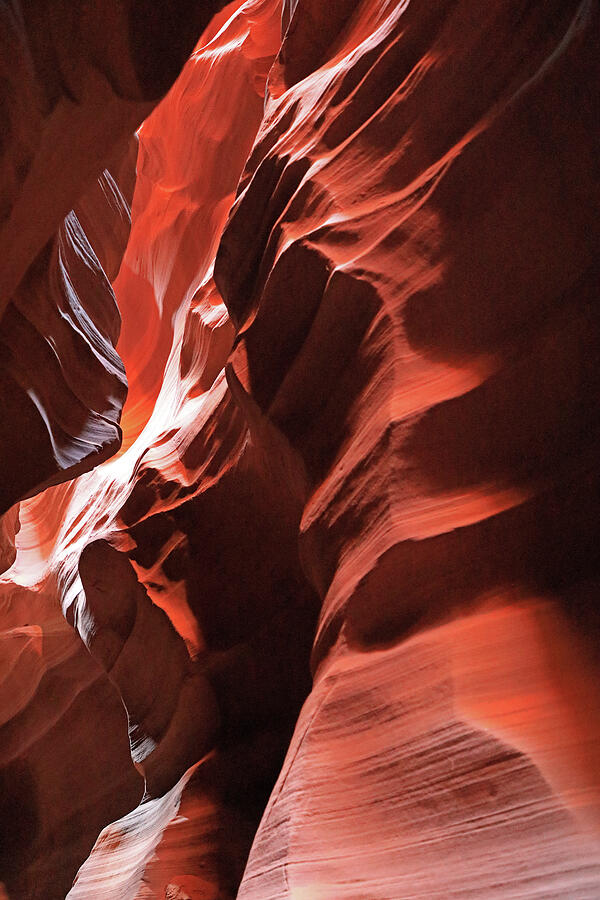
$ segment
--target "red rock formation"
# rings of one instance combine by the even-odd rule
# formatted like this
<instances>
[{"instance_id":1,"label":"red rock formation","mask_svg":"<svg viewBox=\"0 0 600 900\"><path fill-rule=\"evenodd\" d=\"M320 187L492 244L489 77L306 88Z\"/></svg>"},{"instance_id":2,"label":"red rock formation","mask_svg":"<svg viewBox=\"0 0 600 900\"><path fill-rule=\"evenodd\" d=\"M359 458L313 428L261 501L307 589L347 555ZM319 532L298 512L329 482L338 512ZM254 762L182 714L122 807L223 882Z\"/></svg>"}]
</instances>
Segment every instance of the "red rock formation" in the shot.
<instances>
[{"instance_id":1,"label":"red rock formation","mask_svg":"<svg viewBox=\"0 0 600 900\"><path fill-rule=\"evenodd\" d=\"M18 512L18 504L0 518L0 575L9 568L14 562L16 558L15 538L20 526Z\"/></svg>"},{"instance_id":2,"label":"red rock formation","mask_svg":"<svg viewBox=\"0 0 600 900\"><path fill-rule=\"evenodd\" d=\"M152 119L143 126L131 239L117 288L127 334L128 311L133 322L132 335L139 334L136 284L127 294L127 268L136 260L151 273L155 252L169 260L166 250L179 240L177 231L160 229L170 207L186 211L173 220L186 230L195 227L200 247L212 247L212 254L190 255L189 282L180 280L171 290L182 311L172 324L172 305L158 321L158 340L175 344L164 377L165 386L150 423L130 451L107 467L23 503L20 553L9 583L27 583L39 597L44 589L61 599L69 621L76 624L94 654L94 629L102 619L94 592L81 594L75 568L84 545L108 535L124 544L115 531L127 523L139 546L133 558L153 600L164 607L194 653L203 652L203 667L209 666L220 701L222 755L203 768L201 781L183 801L185 807L216 807L216 819L197 838L213 858L217 888L232 894L239 882L253 833L282 760L300 704L308 689L308 654L316 607L300 571L295 542L300 511L287 468L266 470L265 451L252 446L247 424L228 394L221 370L231 346L232 330L210 276L217 240L229 209L220 192L233 194L262 113L265 57L274 54L280 41L277 3L251 4L219 34L193 57L171 97L171 122L176 124L182 100L191 103L190 70L197 78L195 104L209 101L237 120L237 130L231 129L231 148L208 131L168 128L171 153L164 158L175 174L160 170L161 154L144 155L155 140ZM149 798L171 786L202 748L186 741L199 724L190 713L174 714L181 705L181 644L161 612L140 599L144 612L134 620L162 622L166 632L150 628L141 641L134 625L118 657L118 669L126 664L129 674L123 680L101 651L95 654L123 695L134 732L144 728L162 752L164 724L152 725L148 718L176 722L167 753L156 770L156 751L135 761L145 770ZM154 799L147 799L118 840L128 863L119 867L121 879L134 890L168 819L156 821ZM115 888L115 871L101 862L103 839L73 889L83 896L109 894ZM199 141L220 150L213 157L215 195L202 194L191 204L196 176L187 163ZM150 653L154 671L161 657L172 685L148 714L148 687L144 669ZM131 376L137 364L164 365L167 360L153 340L121 349ZM61 883L81 846L74 846L53 864L61 869L43 878L35 871L40 896L60 895ZM116 793L107 776L106 787L125 813L138 787L133 770L118 761L128 786ZM90 725L96 702L88 699L88 725L78 728L77 741L93 757L97 733ZM8 871L7 882L12 895L32 891L33 873ZM99 257L110 260L112 232L97 225L93 236ZM138 217L158 228L155 240L137 244ZM175 868L175 875L201 876L206 858L196 854L193 872ZM99 831L95 820L80 822L82 842ZM239 520L240 507L264 526L247 534L248 520ZM230 103L235 76L245 121ZM91 224L95 204L107 191L81 204ZM220 603L223 621L216 629L209 610ZM125 736L117 721L105 726L122 741ZM64 638L64 655L69 659L78 647ZM40 714L37 695L32 691L29 712ZM179 191L164 191L165 180L175 177ZM197 493L182 516L173 509ZM85 679L99 679L98 669L89 663ZM255 757L255 764L244 774L239 761ZM81 576L84 584L99 581L93 570ZM275 683L270 695L262 690L265 678ZM157 289L166 276L161 267L156 268ZM164 634L176 642L166 656ZM108 699L97 690L98 702L106 709ZM107 757L120 760L116 749L107 748ZM174 874L157 869L156 879ZM27 747L19 755L27 761Z\"/></svg>"},{"instance_id":3,"label":"red rock formation","mask_svg":"<svg viewBox=\"0 0 600 900\"><path fill-rule=\"evenodd\" d=\"M15 407L5 419L5 508L47 482L80 472L117 448L123 379L114 348L117 329L110 277L124 322L118 347L131 386L122 419L124 450L111 461L22 502L3 517L0 656L0 877L10 898L62 898L87 854L68 897L360 900L449 897L594 899L599 893L600 735L596 538L599 321L595 301L598 180L598 9L590 2L501 0L482 9L465 0L434 3L346 2L253 0L231 4L212 21L170 93L140 129L134 197L131 142L143 100L165 91L189 46L186 16L164 18L162 36L146 6L115 4L99 31L94 15L68 18L80 41L70 57L63 39L53 38L59 64L48 86L67 94L43 118L47 142L70 124L41 185L42 143L29 187L10 195L17 223L28 211L27 190L49 196L46 213L1 275L10 286L22 257L74 207L54 244L55 268L30 269L1 322L0 337L13 349L6 370L25 396L41 397L14 454ZM58 34L49 6L39 3L37 23L3 14L51 71L40 27ZM123 18L130 14L151 39L171 48L154 81ZM115 95L83 141L76 125L109 88ZM52 174L63 166L69 138L76 141L69 177L52 191ZM54 365L31 367L44 344L57 350ZM10 121L26 123L27 87ZM97 348L92 363L66 347ZM25 344L18 315L37 328ZM69 394L57 381L67 362Z\"/></svg>"},{"instance_id":4,"label":"red rock formation","mask_svg":"<svg viewBox=\"0 0 600 900\"><path fill-rule=\"evenodd\" d=\"M194 664L190 658L184 642L164 612L149 599L126 556L102 540L86 545L80 557L79 569L83 590L73 613L74 623L92 656L102 665L121 696L127 712L132 759L145 779L146 794L157 798L167 792L187 770L212 749L219 720L214 694L198 663ZM152 667L144 667L141 662L150 647L154 650Z\"/></svg>"},{"instance_id":5,"label":"red rock formation","mask_svg":"<svg viewBox=\"0 0 600 900\"><path fill-rule=\"evenodd\" d=\"M254 844L239 898L448 897L468 896L595 896L600 883L590 823L598 824L598 694L594 691L597 571L593 548L599 518L596 465L598 317L592 306L598 181L591 163L597 153L598 16L591 4L493 4L475 16L469 4L339 4L333 15L302 1L296 5L271 81L272 94L217 260L215 278L239 332L231 365L246 390L301 458L310 477L300 534L303 567L324 601L313 651L314 685Z\"/></svg>"},{"instance_id":6,"label":"red rock formation","mask_svg":"<svg viewBox=\"0 0 600 900\"><path fill-rule=\"evenodd\" d=\"M108 282L72 209L115 153L115 144L125 141L173 81L200 31L218 5L176 1L155 6L142 0L74 3L68 0L21 3L17 0L0 13L2 139L0 145L0 303L1 329L0 395L4 406L0 430L0 454L5 461L0 486L0 514L19 499L89 469L111 456L120 446L119 416L125 395L125 377L114 347L119 331L119 317ZM98 215L112 223L122 217L118 192L101 198L107 208ZM160 65L148 62L160 52ZM116 187L108 175L110 191Z\"/></svg>"},{"instance_id":7,"label":"red rock formation","mask_svg":"<svg viewBox=\"0 0 600 900\"><path fill-rule=\"evenodd\" d=\"M0 13L2 85L1 208L1 269L0 382L2 475L0 481L1 511L50 482L63 481L114 453L120 443L119 419L126 388L122 364L114 349L121 321L107 277L116 275L128 233L132 158L125 142L177 74L210 11L201 4L162 4L160 10L141 3L59 3L12 4ZM69 504L77 489L76 483L54 489L22 507L24 526L17 565L0 585L2 702L0 750L1 792L0 876L12 897L63 897L101 827L137 804L143 784L130 762L124 714L118 695L60 614L60 599L82 548L65 553L77 522L83 534L96 520L85 521L91 494L83 487L73 508ZM12 563L17 506L2 518L2 571ZM79 221L89 227L89 242Z\"/></svg>"}]
</instances>

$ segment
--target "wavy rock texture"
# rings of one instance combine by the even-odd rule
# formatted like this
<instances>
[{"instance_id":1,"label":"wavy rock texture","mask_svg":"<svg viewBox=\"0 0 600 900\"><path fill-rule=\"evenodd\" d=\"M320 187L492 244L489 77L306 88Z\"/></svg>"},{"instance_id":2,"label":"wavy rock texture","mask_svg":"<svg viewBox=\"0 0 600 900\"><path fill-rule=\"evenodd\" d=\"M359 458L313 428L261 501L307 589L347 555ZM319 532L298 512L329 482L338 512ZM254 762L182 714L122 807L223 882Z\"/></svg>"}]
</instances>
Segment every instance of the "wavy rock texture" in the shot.
<instances>
[{"instance_id":1,"label":"wavy rock texture","mask_svg":"<svg viewBox=\"0 0 600 900\"><path fill-rule=\"evenodd\" d=\"M213 19L169 94L141 127L134 186L131 105L165 91L181 62L188 19L167 14L159 29L145 4L117 4L97 28L100 5L69 19L80 41L71 59L61 50L52 83L64 94L44 135L90 110L70 108L73 72L98 103L102 78L116 95L95 125L103 138L76 146L69 180L51 195L52 230L63 224L40 278L53 271L71 279L102 342L99 382L83 356L69 374L83 398L79 422L51 374L36 373L48 434L70 458L44 470L40 431L33 434L26 488L7 488L6 508L44 482L79 471L82 434L97 463L119 443L102 438L94 414L117 428L123 395L110 278L123 320L118 348L131 386L122 416L123 452L93 470L20 502L2 518L0 689L0 877L10 898L137 898L358 900L560 898L595 900L600 891L600 713L598 701L597 444L600 330L597 305L598 11L593 3L499 1L482 9L468 0L434 2L252 0L229 5ZM38 319L37 341L57 347L53 321L71 317L61 298L33 280L30 295L11 290L11 308L33 321L38 293L52 312ZM50 6L3 19L41 55ZM158 67L123 26L127 19L173 48ZM28 87L13 120L27 122ZM111 160L102 144L116 119Z\"/></svg>"},{"instance_id":2,"label":"wavy rock texture","mask_svg":"<svg viewBox=\"0 0 600 900\"><path fill-rule=\"evenodd\" d=\"M127 711L132 758L144 776L147 795L159 797L171 788L176 775L181 776L214 746L218 717L215 698L205 675L190 659L183 639L176 631L165 613L150 601L146 592L138 582L134 569L126 556L103 540L86 545L80 557L79 569L83 590L74 612L74 622L92 656L101 664L118 690ZM141 655L148 648L153 648L155 652L151 668L141 665Z\"/></svg>"},{"instance_id":3,"label":"wavy rock texture","mask_svg":"<svg viewBox=\"0 0 600 900\"><path fill-rule=\"evenodd\" d=\"M122 364L114 349L118 335L120 321L112 290L73 211L67 216L57 235L32 265L6 309L0 325L2 360L0 367L0 389L3 405L0 445L3 458L7 460L0 486L0 509L4 511L16 502L45 486L74 476L112 455L120 445L119 417L126 394L126 381Z\"/></svg>"},{"instance_id":4,"label":"wavy rock texture","mask_svg":"<svg viewBox=\"0 0 600 900\"><path fill-rule=\"evenodd\" d=\"M48 0L23 3L16 1L0 10L0 110L3 118L0 144L0 343L2 347L0 386L3 413L0 428L0 452L4 461L0 486L0 514L19 499L84 472L113 455L120 445L119 418L125 395L125 376L115 349L120 323L111 288L73 209L87 190L98 191L93 183L115 154L115 145L123 144L174 80L203 27L220 3L168 2L156 6L143 0L79 2ZM100 214L99 222L112 219L116 243L122 238L123 209L117 183L110 172L104 175L103 200L111 212ZM108 274L117 262L107 247Z\"/></svg>"},{"instance_id":5,"label":"wavy rock texture","mask_svg":"<svg viewBox=\"0 0 600 900\"><path fill-rule=\"evenodd\" d=\"M542 4L496 3L476 13L470 3L338 3L333 11L301 1L289 9L290 24L270 80L271 96L218 256L214 276L239 333L230 364L248 394L302 460L309 482L300 530L302 562L323 603L313 653L314 685L252 849L239 897L244 898L593 897L599 892L598 807L597 570L598 480L595 453L598 423L598 309L594 306L598 135L598 13L591 3Z\"/></svg>"},{"instance_id":6,"label":"wavy rock texture","mask_svg":"<svg viewBox=\"0 0 600 900\"><path fill-rule=\"evenodd\" d=\"M89 658L82 672L72 674L70 690L80 692L86 679L91 685L87 716L73 729L80 758L94 760L108 796L94 799L82 788L80 802L93 804L95 818L78 815L78 843L48 862L43 874L25 865L38 832L35 820L3 874L10 896L64 896L66 879L74 874L72 859L85 857L84 844L99 833L98 821L118 818L101 804L112 800L120 815L134 809L141 793L141 780L121 756L128 729L135 764L145 777L145 802L105 832L77 879L72 896L149 896L150 883L160 895L175 878L202 884L216 896L234 896L258 822L284 756L302 700L310 689L308 661L317 603L300 570L296 538L301 509L296 494L295 475L280 456L278 437L259 421L250 426L229 393L222 371L234 333L211 276L216 246L262 114L265 78L280 41L278 4L257 2L226 9L204 36L166 102L141 128L130 238L115 286L123 317L123 337L119 349L134 385L123 422L127 452L101 468L22 503L18 558L5 583L7 607L14 608L14 590L27 591L56 617L62 605L68 621L76 626L99 666ZM120 263L113 246L128 222L116 207L117 228L108 228L98 216L97 202L115 207L113 183L108 177L77 205L99 256L114 275ZM220 745L189 784L182 772L206 753L206 717L199 714L199 703L210 711L217 695ZM55 633L67 666L88 655L59 617ZM196 824L193 850L168 823L180 804ZM46 741L34 675L29 673L28 715L37 719L40 748ZM132 557L144 591L116 551L97 541L107 538ZM33 769L33 812L50 802ZM115 738L98 753L94 745L105 728ZM28 747L17 745L12 752L32 770ZM206 159L206 179L200 179L192 160ZM64 723L60 688L54 704L59 725ZM98 732L92 721L100 712L110 717ZM171 257L180 245L187 249L176 268ZM274 446L275 461L267 465L267 442ZM136 377L137 368L153 373L149 381ZM50 668L42 649L38 671ZM68 783L58 770L55 791ZM119 175L119 192L127 195L126 179ZM142 272L150 291L139 291ZM60 821L64 810L56 803L54 817ZM73 755L61 747L66 767ZM149 326L140 342L140 320ZM120 698L129 716L125 730Z\"/></svg>"},{"instance_id":7,"label":"wavy rock texture","mask_svg":"<svg viewBox=\"0 0 600 900\"><path fill-rule=\"evenodd\" d=\"M14 1L1 12L3 138L1 164L2 177L0 246L3 263L0 285L1 313L27 271L86 188L90 186L109 159L117 139L127 139L175 79L201 31L220 4L169 0L158 7L143 0L94 0L90 3L56 0Z\"/></svg>"},{"instance_id":8,"label":"wavy rock texture","mask_svg":"<svg viewBox=\"0 0 600 900\"><path fill-rule=\"evenodd\" d=\"M108 277L115 277L128 237L135 162L131 133L174 79L213 9L201 4L163 4L158 12L139 3L41 3L9 5L0 12L2 125L0 164L2 178L0 371L2 476L0 482L0 510L47 484L73 477L111 455L120 445L119 417L125 394L124 369L114 349L121 322ZM67 515L73 484L45 493L36 505L23 504L24 526L17 564L0 584L2 713L0 747L1 814L0 877L11 897L63 898L102 826L131 809L141 798L143 783L131 764L122 701L60 614L60 597L78 558L60 559L62 529L78 521L85 531L85 490L71 518ZM14 538L18 523L16 505L1 520L2 571L14 562ZM169 26L175 15L185 14L174 33Z\"/></svg>"}]
</instances>

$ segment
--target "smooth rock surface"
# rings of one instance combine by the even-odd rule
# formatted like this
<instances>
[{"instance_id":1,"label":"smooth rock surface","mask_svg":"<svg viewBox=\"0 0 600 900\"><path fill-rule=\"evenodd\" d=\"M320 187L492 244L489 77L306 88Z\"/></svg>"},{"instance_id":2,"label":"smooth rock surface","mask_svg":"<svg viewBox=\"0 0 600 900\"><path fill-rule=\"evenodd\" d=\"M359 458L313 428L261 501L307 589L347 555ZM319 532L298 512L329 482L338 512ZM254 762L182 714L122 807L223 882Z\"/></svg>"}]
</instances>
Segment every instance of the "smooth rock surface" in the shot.
<instances>
[{"instance_id":1,"label":"smooth rock surface","mask_svg":"<svg viewBox=\"0 0 600 900\"><path fill-rule=\"evenodd\" d=\"M595 298L598 182L598 10L592 3L524 4L508 0L475 11L471 3L338 3L331 9L303 0L285 7L290 24L269 82L270 100L217 256L215 279L239 333L230 364L242 387L301 459L309 481L299 534L303 567L323 602L313 652L314 684L251 852L239 898L274 898L595 897L598 891L599 762L597 568L599 323Z\"/></svg>"},{"instance_id":2,"label":"smooth rock surface","mask_svg":"<svg viewBox=\"0 0 600 900\"><path fill-rule=\"evenodd\" d=\"M99 33L99 3L47 42L60 62L47 86L62 94L44 120L46 140L66 121L55 161L59 170L78 132L69 177L56 188L44 177L48 217L28 233L28 253L48 227L48 260L29 285L11 288L6 346L32 349L1 358L24 368L22 394L44 398L17 437L7 416L1 451L7 510L0 524L4 574L0 583L0 893L17 899L192 900L595 900L600 894L600 754L597 454L600 340L598 303L599 13L592 1L520 2L345 0L237 0L214 16L168 95L145 121L133 140L143 104L165 92L192 46L184 6L157 25L146 4L107 4ZM18 73L27 34L37 60L51 5L38 3L36 25L5 11ZM90 130L76 131L102 95L99 86L116 94ZM41 345L61 351L44 370L26 366ZM29 345L17 342L15 315L38 323ZM20 92L14 122L30 123L31 89ZM10 201L24 218L29 196L8 180ZM82 400L83 414L57 382L64 369ZM71 279L74 293L47 288L51 270ZM21 248L2 276L8 284L27 254ZM70 57L61 40L76 33L82 40ZM77 73L87 92L65 99ZM28 498L41 484L79 476ZM42 178L32 175L29 189L42 198ZM139 46L123 23L139 22ZM155 40L167 50L137 54Z\"/></svg>"}]
</instances>

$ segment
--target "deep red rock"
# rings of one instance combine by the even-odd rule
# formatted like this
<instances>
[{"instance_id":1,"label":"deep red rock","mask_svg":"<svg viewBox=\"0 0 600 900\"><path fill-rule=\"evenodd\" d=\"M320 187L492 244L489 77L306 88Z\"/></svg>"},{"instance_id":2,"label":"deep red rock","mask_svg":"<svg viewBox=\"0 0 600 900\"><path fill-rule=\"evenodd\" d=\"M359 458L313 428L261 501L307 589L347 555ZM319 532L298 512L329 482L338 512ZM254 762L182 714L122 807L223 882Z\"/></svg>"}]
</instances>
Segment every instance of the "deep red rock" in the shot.
<instances>
[{"instance_id":1,"label":"deep red rock","mask_svg":"<svg viewBox=\"0 0 600 900\"><path fill-rule=\"evenodd\" d=\"M15 538L20 526L18 512L19 512L18 505L16 505L0 518L0 575L12 565L16 557Z\"/></svg>"},{"instance_id":2,"label":"deep red rock","mask_svg":"<svg viewBox=\"0 0 600 900\"><path fill-rule=\"evenodd\" d=\"M79 570L83 588L73 614L74 624L91 654L103 667L120 694L127 712L132 759L144 777L146 794L150 797L159 797L172 787L188 769L213 748L218 722L218 713L214 694L198 663L194 664L190 658L184 642L164 612L149 599L127 557L102 540L86 545L80 557ZM150 648L154 651L151 665L144 665Z\"/></svg>"},{"instance_id":3,"label":"deep red rock","mask_svg":"<svg viewBox=\"0 0 600 900\"><path fill-rule=\"evenodd\" d=\"M323 601L313 653L314 685L254 844L239 898L459 896L467 883L472 896L529 896L533 879L546 897L593 896L600 882L593 848L599 808L596 778L600 731L594 690L597 620L590 599L598 589L594 545L598 521L597 475L594 457L598 420L598 317L594 307L597 176L598 17L591 4L494 4L475 17L467 4L345 4L343 24L335 10L321 29L317 4L298 2L270 80L271 98L216 260L215 279L239 331L231 363L244 388L301 459L310 480L299 534L304 568ZM565 874L582 852L591 867L565 886ZM520 826L507 814L518 796L530 798ZM557 867L544 855L550 842Z\"/></svg>"},{"instance_id":4,"label":"deep red rock","mask_svg":"<svg viewBox=\"0 0 600 900\"><path fill-rule=\"evenodd\" d=\"M55 99L38 110L28 74L10 120L45 136L21 191L9 177L7 198L26 222L31 196L47 197L42 219L8 258L2 276L8 284L49 239L47 263L13 285L0 339L12 350L1 363L22 392L8 391L0 552L0 877L10 898L595 898L599 892L598 432L600 326L595 296L598 240L598 8L590 2L253 0L223 8L165 98L139 130L135 185L131 133L191 50L192 20L151 5L98 3L84 16L68 5L32 4L26 21L4 12L16 77L30 54ZM110 281L123 319L118 348L131 386L122 417L123 451L79 475L117 448L123 369L114 350L119 328ZM80 127L106 90L115 94L87 131ZM43 398L16 437L26 397ZM46 482L79 476L11 506ZM72 171L53 188L69 147ZM13 140L8 158L16 173L22 145ZM55 358L42 368L29 363L56 347Z\"/></svg>"},{"instance_id":5,"label":"deep red rock","mask_svg":"<svg viewBox=\"0 0 600 900\"><path fill-rule=\"evenodd\" d=\"M84 3L40 0L34 3L13 3L0 13L0 109L3 117L0 150L0 347L0 394L3 412L0 427L0 451L3 461L0 495L0 514L19 499L84 472L113 455L120 445L119 418L125 395L125 376L114 348L121 324L110 286L72 208L87 191L94 191L94 181L173 81L202 28L219 5L178 1L157 5L138 0ZM120 190L110 173L104 173L99 218L113 224L122 217ZM106 256L109 277L119 262ZM154 55L161 61L147 64Z\"/></svg>"}]
</instances>

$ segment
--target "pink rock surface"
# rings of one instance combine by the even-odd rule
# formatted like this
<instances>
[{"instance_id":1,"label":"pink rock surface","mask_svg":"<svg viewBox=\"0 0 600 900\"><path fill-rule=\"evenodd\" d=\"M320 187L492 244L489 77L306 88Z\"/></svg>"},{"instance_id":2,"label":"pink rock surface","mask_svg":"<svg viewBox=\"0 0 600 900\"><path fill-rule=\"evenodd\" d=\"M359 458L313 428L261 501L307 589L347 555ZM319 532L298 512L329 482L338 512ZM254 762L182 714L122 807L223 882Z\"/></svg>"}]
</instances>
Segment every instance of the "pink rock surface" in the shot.
<instances>
[{"instance_id":1,"label":"pink rock surface","mask_svg":"<svg viewBox=\"0 0 600 900\"><path fill-rule=\"evenodd\" d=\"M598 891L598 719L595 537L599 515L596 471L598 318L592 302L596 272L591 213L598 195L596 93L598 80L597 11L590 4L522 5L497 2L476 15L468 4L338 4L333 11L298 2L270 80L270 100L216 259L215 278L239 332L230 364L245 389L302 460L309 481L300 529L302 564L323 602L313 653L314 684L251 852L239 898L594 897Z\"/></svg>"},{"instance_id":2,"label":"pink rock surface","mask_svg":"<svg viewBox=\"0 0 600 900\"><path fill-rule=\"evenodd\" d=\"M210 278L215 251L234 190L262 114L264 79L279 42L279 10L275 2L251 4L228 23L232 9L211 27L169 98L171 117L159 130L150 119L142 128L131 238L116 286L124 322L123 357L131 374L137 364L154 366L157 383L164 383L151 419L138 439L125 420L127 451L104 467L25 502L18 557L5 585L7 597L19 585L59 616L61 605L111 679L106 681L91 661L79 678L100 679L118 710L120 693L127 709L136 765L145 774L147 798L121 834L116 827L104 834L73 889L83 896L114 896L119 889L133 896L154 849L171 817L157 819L153 813L163 791L175 790L182 770L206 751L190 733L203 727L195 690L181 698L181 683L199 685L201 677L184 672L192 663L175 627L216 684L220 706L222 752L203 771L201 782L183 802L193 808L216 807L216 821L203 826L214 872L213 889L236 892L253 834L287 746L298 708L308 689L308 654L316 607L301 574L295 542L300 506L279 483L265 467L264 452L251 448L247 424L228 393L222 371L233 337L226 311ZM106 537L130 554L154 604L134 586L136 615L120 646L115 647L115 628L100 625L96 585L114 565L88 564L95 542ZM139 336L139 296L135 281L127 288L127 269L134 261L155 278L157 292L169 274L153 260L164 261L189 229L192 222L202 251L171 289L174 299L158 320L158 344L125 341L129 313L131 334ZM58 896L81 845L98 835L97 820L80 823L81 843L52 862L61 873L9 872L6 880L11 896L28 895L36 876L39 896ZM218 134L175 127L183 102L201 108L203 99L237 120L237 131L220 125ZM155 868L154 879L202 878L205 862L176 841L166 868ZM94 204L108 194L104 188L82 203L99 257L111 259L114 232L93 216ZM128 782L118 793L106 778L106 789L126 814L141 782L107 741L106 761L114 760ZM188 160L204 148L213 151L214 195L204 189L194 201L196 175ZM93 701L77 733L78 751L96 758L95 705ZM81 647L59 618L64 656L80 655ZM117 583L115 603L108 602L114 581L107 579L105 615L129 605ZM103 848L118 842L128 863L113 871L114 853L103 856ZM213 604L220 603L225 617L219 626L204 621ZM293 633L296 644L273 653L270 645ZM269 522L269 532L246 530L252 517ZM39 716L33 671L29 713ZM236 81L245 120L230 102ZM121 744L128 731L114 722L108 728ZM148 226L147 242L139 242L138 215ZM198 552L204 528L204 556L220 565L207 567ZM161 356L160 340L173 342L173 353ZM254 756L255 764L244 774L240 761ZM102 709L110 708L106 694L96 692ZM169 154L159 152L167 128ZM263 698L265 680L277 683ZM175 509L187 499L188 509L180 516ZM172 208L174 228L163 228ZM248 519L239 521L239 507L246 507ZM281 602L290 594L290 616ZM80 557L83 565L81 584L76 572ZM300 581L299 610L293 588ZM18 749L21 759L28 760L26 747ZM164 188L174 178L178 191ZM37 724L43 747L44 725ZM217 485L232 470L222 490Z\"/></svg>"},{"instance_id":3,"label":"pink rock surface","mask_svg":"<svg viewBox=\"0 0 600 900\"><path fill-rule=\"evenodd\" d=\"M155 22L146 6L106 4L102 33L94 27L100 4L51 41L62 78L47 83L66 95L33 124L49 141L70 123L42 182L36 162L22 190L8 180L16 223L28 211L27 191L47 192L46 219L36 224L1 276L10 284L27 252L50 238L48 265L21 272L0 327L6 346L32 349L6 358L10 378L44 346L60 348L52 366L23 368L22 395L43 398L17 438L7 416L4 458L28 463L6 477L0 549L0 879L9 898L252 900L596 899L600 891L600 711L598 699L598 406L600 331L597 305L598 9L590 2L432 2L252 0L230 4L213 19L168 95L140 127L135 180L133 132L145 102L166 91L190 46L185 14ZM3 14L8 25L40 55L50 7L39 3L35 27ZM148 38L170 47L157 67L124 26L130 14ZM116 94L79 144L76 125L110 88ZM52 178L75 139L71 172L53 192ZM84 86L76 116L69 105L75 73ZM68 360L68 377L84 413L57 381ZM53 270L71 280L80 302L50 279ZM22 318L37 325L28 345L17 333ZM123 450L91 471L77 474L116 450L122 426ZM28 87L13 120L27 123ZM28 498L41 484L79 475ZM69 56L64 33L82 38Z\"/></svg>"}]
</instances>

